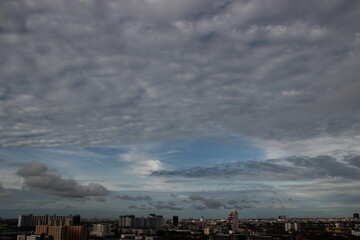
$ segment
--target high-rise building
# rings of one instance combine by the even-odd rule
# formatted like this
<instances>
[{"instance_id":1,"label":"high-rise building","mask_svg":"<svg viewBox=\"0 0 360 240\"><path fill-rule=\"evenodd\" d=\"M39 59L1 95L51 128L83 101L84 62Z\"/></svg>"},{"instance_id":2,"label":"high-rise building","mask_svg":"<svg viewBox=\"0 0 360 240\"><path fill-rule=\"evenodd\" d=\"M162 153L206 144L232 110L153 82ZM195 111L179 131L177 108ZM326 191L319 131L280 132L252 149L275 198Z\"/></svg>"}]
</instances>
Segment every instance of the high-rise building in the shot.
<instances>
[{"instance_id":1,"label":"high-rise building","mask_svg":"<svg viewBox=\"0 0 360 240\"><path fill-rule=\"evenodd\" d=\"M72 217L72 225L79 225L81 223L81 219L80 215L75 215L73 216Z\"/></svg>"},{"instance_id":2,"label":"high-rise building","mask_svg":"<svg viewBox=\"0 0 360 240\"><path fill-rule=\"evenodd\" d=\"M353 213L353 218L355 219L359 219L359 213Z\"/></svg>"},{"instance_id":3,"label":"high-rise building","mask_svg":"<svg viewBox=\"0 0 360 240\"><path fill-rule=\"evenodd\" d=\"M90 235L96 236L97 237L101 237L110 236L114 235L114 232L111 232L111 224L103 223L101 224L94 224L93 227L92 232L91 230Z\"/></svg>"},{"instance_id":4,"label":"high-rise building","mask_svg":"<svg viewBox=\"0 0 360 240\"><path fill-rule=\"evenodd\" d=\"M53 236L53 239L56 240L67 240L66 235L67 237L67 227L65 226L48 226L47 231L47 235L49 236Z\"/></svg>"},{"instance_id":5,"label":"high-rise building","mask_svg":"<svg viewBox=\"0 0 360 240\"><path fill-rule=\"evenodd\" d=\"M238 229L238 214L237 210L233 210L231 211L230 212L228 218L229 225L232 230L234 230Z\"/></svg>"},{"instance_id":6,"label":"high-rise building","mask_svg":"<svg viewBox=\"0 0 360 240\"><path fill-rule=\"evenodd\" d=\"M88 235L87 228L84 226L68 226L67 229L67 240L86 240L88 239Z\"/></svg>"},{"instance_id":7,"label":"high-rise building","mask_svg":"<svg viewBox=\"0 0 360 240\"><path fill-rule=\"evenodd\" d=\"M146 223L147 227L148 228L156 230L160 230L162 229L162 225L163 217L160 215L150 214L147 218L146 220L147 224Z\"/></svg>"},{"instance_id":8,"label":"high-rise building","mask_svg":"<svg viewBox=\"0 0 360 240\"><path fill-rule=\"evenodd\" d=\"M88 239L88 235L87 228L84 226L73 226L71 223L71 218L68 218L64 220L50 220L49 224L45 225L36 225L36 229L35 232L37 235L52 236L54 240L86 240Z\"/></svg>"},{"instance_id":9,"label":"high-rise building","mask_svg":"<svg viewBox=\"0 0 360 240\"><path fill-rule=\"evenodd\" d=\"M48 222L49 216L47 215L38 216L31 214L27 215L19 215L18 220L18 227L33 227L37 225L38 224L47 224Z\"/></svg>"},{"instance_id":10,"label":"high-rise building","mask_svg":"<svg viewBox=\"0 0 360 240\"><path fill-rule=\"evenodd\" d=\"M162 220L163 220L162 216L153 214L150 214L147 218L141 217L136 217L133 215L128 215L120 216L119 219L119 227L122 228L145 228L157 230L161 230L162 228Z\"/></svg>"},{"instance_id":11,"label":"high-rise building","mask_svg":"<svg viewBox=\"0 0 360 240\"><path fill-rule=\"evenodd\" d=\"M18 227L33 227L37 225L46 225L51 223L51 221L64 221L68 219L71 221L74 221L74 217L71 215L67 216L49 215L34 215L31 214L27 215L19 215L18 220ZM80 216L79 215L75 215L78 216L80 220Z\"/></svg>"},{"instance_id":12,"label":"high-rise building","mask_svg":"<svg viewBox=\"0 0 360 240\"><path fill-rule=\"evenodd\" d=\"M122 228L131 228L133 227L135 215L123 215L125 216L120 216L119 219L119 227Z\"/></svg>"},{"instance_id":13,"label":"high-rise building","mask_svg":"<svg viewBox=\"0 0 360 240\"><path fill-rule=\"evenodd\" d=\"M179 222L179 217L177 216L173 216L173 226L177 227Z\"/></svg>"},{"instance_id":14,"label":"high-rise building","mask_svg":"<svg viewBox=\"0 0 360 240\"><path fill-rule=\"evenodd\" d=\"M17 240L53 240L53 238L48 236L38 235L17 235Z\"/></svg>"}]
</instances>

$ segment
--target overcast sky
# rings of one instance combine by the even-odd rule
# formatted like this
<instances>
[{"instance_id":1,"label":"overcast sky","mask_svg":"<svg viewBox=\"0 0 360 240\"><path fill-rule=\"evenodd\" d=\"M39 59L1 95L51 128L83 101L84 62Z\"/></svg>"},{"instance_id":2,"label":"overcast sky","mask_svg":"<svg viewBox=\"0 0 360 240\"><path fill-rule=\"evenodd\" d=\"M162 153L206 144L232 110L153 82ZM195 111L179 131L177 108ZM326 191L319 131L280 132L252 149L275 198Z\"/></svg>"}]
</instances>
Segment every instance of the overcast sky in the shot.
<instances>
[{"instance_id":1,"label":"overcast sky","mask_svg":"<svg viewBox=\"0 0 360 240\"><path fill-rule=\"evenodd\" d=\"M288 216L297 217L348 216L360 211L360 3L356 0L320 0L316 1L258 0L221 1L217 0L54 0L1 0L0 6L0 211L3 217L15 217L19 214L79 213L86 217L116 217L122 214L146 215L153 212L168 217L175 215L182 217L226 217L230 209L238 209L241 218Z\"/></svg>"}]
</instances>

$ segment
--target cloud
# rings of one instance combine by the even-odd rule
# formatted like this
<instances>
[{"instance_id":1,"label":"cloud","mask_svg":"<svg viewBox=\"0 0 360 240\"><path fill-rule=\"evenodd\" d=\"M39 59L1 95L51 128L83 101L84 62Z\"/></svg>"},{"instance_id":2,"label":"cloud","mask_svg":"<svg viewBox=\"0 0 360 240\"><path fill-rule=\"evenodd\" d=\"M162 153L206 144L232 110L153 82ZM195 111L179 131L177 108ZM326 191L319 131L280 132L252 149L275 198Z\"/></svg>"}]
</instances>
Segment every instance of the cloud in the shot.
<instances>
[{"instance_id":1,"label":"cloud","mask_svg":"<svg viewBox=\"0 0 360 240\"><path fill-rule=\"evenodd\" d=\"M150 156L144 152L140 149L133 147L134 148L129 148L129 150L127 153L123 153L119 155L119 160L126 164L131 172L138 175L147 175L152 171L156 170L155 171L164 169L164 165L159 159L155 159Z\"/></svg>"},{"instance_id":2,"label":"cloud","mask_svg":"<svg viewBox=\"0 0 360 240\"><path fill-rule=\"evenodd\" d=\"M40 205L38 206L43 206L55 204L60 202L63 200L60 198L51 198L53 199L43 200L33 202L33 204Z\"/></svg>"},{"instance_id":3,"label":"cloud","mask_svg":"<svg viewBox=\"0 0 360 240\"><path fill-rule=\"evenodd\" d=\"M206 210L206 207L202 205L194 204L192 206L193 209L198 210Z\"/></svg>"},{"instance_id":4,"label":"cloud","mask_svg":"<svg viewBox=\"0 0 360 240\"><path fill-rule=\"evenodd\" d=\"M155 171L150 174L153 176L165 176L169 177L174 176L180 176L194 178L226 178L233 177L243 179L274 180L301 180L335 178L340 178L354 180L359 180L360 169L357 165L357 156L346 158L340 161L330 156L323 155L314 157L296 156L278 159L271 159L263 161L251 160L253 161L241 161L223 164L207 167L201 167L187 168L176 170L167 170Z\"/></svg>"},{"instance_id":5,"label":"cloud","mask_svg":"<svg viewBox=\"0 0 360 240\"><path fill-rule=\"evenodd\" d=\"M183 207L178 207L175 202L170 201L166 202L162 201L156 201L154 205L153 205L156 209L161 210L163 209L174 210L178 211L183 210Z\"/></svg>"},{"instance_id":6,"label":"cloud","mask_svg":"<svg viewBox=\"0 0 360 240\"><path fill-rule=\"evenodd\" d=\"M349 164L358 168L360 168L360 156L352 156L354 157L350 157L345 160L349 163Z\"/></svg>"},{"instance_id":7,"label":"cloud","mask_svg":"<svg viewBox=\"0 0 360 240\"><path fill-rule=\"evenodd\" d=\"M254 206L246 205L237 205L237 201L231 200L227 201L227 204L221 202L210 198L206 198L202 196L198 195L191 195L187 197L192 201L200 201L204 204L202 205L194 204L193 203L192 208L196 210L215 209L221 209L219 208L228 209L237 209L239 210L249 208L255 208ZM260 203L257 201L251 201L243 200L240 202L245 203Z\"/></svg>"},{"instance_id":8,"label":"cloud","mask_svg":"<svg viewBox=\"0 0 360 240\"><path fill-rule=\"evenodd\" d=\"M359 98L358 63L360 59L358 30L360 2L352 0L319 1L314 4L298 1L290 3L286 0L276 0L265 4L260 0L231 2L225 7L217 1L182 1L176 4L165 1L59 1L55 3L44 0L33 2L17 0L5 0L2 5L6 11L0 29L0 38L3 54L8 57L0 62L0 117L2 125L0 131L0 146L57 146L68 145L85 146L114 145L213 135L224 130L241 133L254 138L287 142L291 140L303 141L326 135L330 138L359 136L360 124ZM150 169L160 167L156 159L148 163Z\"/></svg>"},{"instance_id":9,"label":"cloud","mask_svg":"<svg viewBox=\"0 0 360 240\"><path fill-rule=\"evenodd\" d=\"M227 202L227 204L232 205L234 205L238 203L238 202L234 200L231 200Z\"/></svg>"},{"instance_id":10,"label":"cloud","mask_svg":"<svg viewBox=\"0 0 360 240\"><path fill-rule=\"evenodd\" d=\"M0 158L0 163L3 162L7 161L6 160L2 158Z\"/></svg>"},{"instance_id":11,"label":"cloud","mask_svg":"<svg viewBox=\"0 0 360 240\"><path fill-rule=\"evenodd\" d=\"M96 200L94 201L99 202L106 202L106 198L102 197L98 197L94 199Z\"/></svg>"},{"instance_id":12,"label":"cloud","mask_svg":"<svg viewBox=\"0 0 360 240\"><path fill-rule=\"evenodd\" d=\"M152 199L151 197L147 195L141 196L135 196L137 197L126 195L119 195L121 196L116 196L115 198L123 200L136 201L151 201Z\"/></svg>"},{"instance_id":13,"label":"cloud","mask_svg":"<svg viewBox=\"0 0 360 240\"><path fill-rule=\"evenodd\" d=\"M207 199L198 195L190 195L188 198L192 201L199 201L203 202L203 203L207 208L212 209L218 209L224 205L220 202L216 200L212 199Z\"/></svg>"},{"instance_id":14,"label":"cloud","mask_svg":"<svg viewBox=\"0 0 360 240\"><path fill-rule=\"evenodd\" d=\"M81 185L73 179L65 179L63 178L53 170L49 170L47 166L43 163L35 161L32 162L28 163L17 164L22 168L17 171L17 175L18 175L24 179L24 185L31 190L42 193L50 195L63 197L70 198L83 198L89 196L104 196L110 193L104 186L96 183L91 183L87 185Z\"/></svg>"},{"instance_id":15,"label":"cloud","mask_svg":"<svg viewBox=\"0 0 360 240\"><path fill-rule=\"evenodd\" d=\"M139 206L135 205L131 205L127 208L132 209L147 210L152 210L152 207L150 206L143 205Z\"/></svg>"},{"instance_id":16,"label":"cloud","mask_svg":"<svg viewBox=\"0 0 360 240\"><path fill-rule=\"evenodd\" d=\"M0 200L2 199L6 199L10 198L16 194L10 189L8 189L3 187L2 183L0 183Z\"/></svg>"}]
</instances>

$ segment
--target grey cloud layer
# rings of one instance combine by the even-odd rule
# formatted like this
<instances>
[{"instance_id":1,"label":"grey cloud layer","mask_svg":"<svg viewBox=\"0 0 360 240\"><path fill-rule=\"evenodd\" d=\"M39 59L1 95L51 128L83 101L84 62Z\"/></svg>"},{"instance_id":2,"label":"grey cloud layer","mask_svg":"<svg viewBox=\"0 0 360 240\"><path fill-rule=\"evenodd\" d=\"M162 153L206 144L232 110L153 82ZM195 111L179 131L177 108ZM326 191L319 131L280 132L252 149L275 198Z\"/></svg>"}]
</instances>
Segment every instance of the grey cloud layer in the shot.
<instances>
[{"instance_id":1,"label":"grey cloud layer","mask_svg":"<svg viewBox=\"0 0 360 240\"><path fill-rule=\"evenodd\" d=\"M37 1L3 0L0 32L1 56L8 56L0 61L0 146L104 145L196 135L206 135L223 129L227 129L262 138L281 139L307 138L321 134L336 135L355 135L360 131L359 89L360 36L356 26L360 25L360 2L353 0L321 1L311 2L278 0L265 3L259 0L226 2L212 1L136 1Z\"/></svg>"},{"instance_id":2,"label":"grey cloud layer","mask_svg":"<svg viewBox=\"0 0 360 240\"><path fill-rule=\"evenodd\" d=\"M2 183L0 183L0 200L2 199L6 199L12 197L14 194L13 190L12 192L11 189L7 189L3 187Z\"/></svg>"},{"instance_id":3,"label":"grey cloud layer","mask_svg":"<svg viewBox=\"0 0 360 240\"><path fill-rule=\"evenodd\" d=\"M137 196L133 197L135 196L124 195L120 195L115 197L116 198L123 200L138 201L151 201L152 199L151 197L146 195L142 196Z\"/></svg>"},{"instance_id":4,"label":"grey cloud layer","mask_svg":"<svg viewBox=\"0 0 360 240\"><path fill-rule=\"evenodd\" d=\"M265 180L304 180L330 178L340 178L354 180L359 180L360 173L360 169L358 161L359 156L349 157L341 161L329 156L325 156L307 157L301 156L278 159L272 159L264 161L259 161L255 160L249 161L242 161L217 165L210 167L202 167L188 168L176 170L166 170L154 171L150 174L153 176L165 176L169 177L174 176L179 176L195 178L225 178L234 177L242 179Z\"/></svg>"},{"instance_id":5,"label":"grey cloud layer","mask_svg":"<svg viewBox=\"0 0 360 240\"><path fill-rule=\"evenodd\" d=\"M192 207L197 210L214 209L224 208L225 209L239 209L239 210L247 208L253 208L253 206L248 206L250 205L243 206L237 205L237 202L233 200L228 201L227 203L228 205L217 200L209 198L206 198L202 196L198 195L190 195L188 198L192 201L199 201L203 203L203 205L193 204ZM249 201L248 201L242 200L243 203L249 203ZM252 203L258 203L258 201L250 201Z\"/></svg>"},{"instance_id":6,"label":"grey cloud layer","mask_svg":"<svg viewBox=\"0 0 360 240\"><path fill-rule=\"evenodd\" d=\"M70 198L83 198L89 196L104 196L110 193L104 186L96 183L91 183L87 185L82 185L78 184L75 180L71 179L64 179L53 170L49 170L47 166L43 163L34 161L35 162L20 164L21 169L17 171L17 174L24 179L25 186L31 190L46 194L51 195Z\"/></svg>"}]
</instances>

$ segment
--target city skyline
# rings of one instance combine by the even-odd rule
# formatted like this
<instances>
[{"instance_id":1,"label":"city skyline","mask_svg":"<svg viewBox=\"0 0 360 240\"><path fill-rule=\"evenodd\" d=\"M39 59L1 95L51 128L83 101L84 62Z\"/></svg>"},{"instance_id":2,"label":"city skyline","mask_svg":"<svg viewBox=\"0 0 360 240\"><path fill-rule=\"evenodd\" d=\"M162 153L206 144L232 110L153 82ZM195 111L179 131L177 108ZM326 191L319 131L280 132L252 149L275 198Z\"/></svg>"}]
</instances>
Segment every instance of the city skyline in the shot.
<instances>
[{"instance_id":1,"label":"city skyline","mask_svg":"<svg viewBox=\"0 0 360 240\"><path fill-rule=\"evenodd\" d=\"M155 213L168 218L174 215L184 218L226 218L230 210L237 209L239 219L284 216L291 217L349 217L360 210L360 93L360 28L360 2L353 0L294 1L280 0L269 1L161 0L110 0L100 1L86 0L32 1L6 0L1 2L0 41L2 59L0 69L0 217L16 217L21 214L79 214L85 217L115 217L128 214L143 215Z\"/></svg>"}]
</instances>

